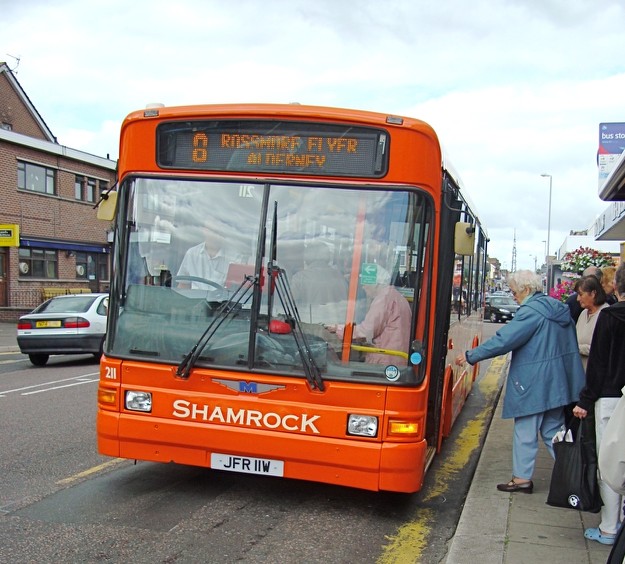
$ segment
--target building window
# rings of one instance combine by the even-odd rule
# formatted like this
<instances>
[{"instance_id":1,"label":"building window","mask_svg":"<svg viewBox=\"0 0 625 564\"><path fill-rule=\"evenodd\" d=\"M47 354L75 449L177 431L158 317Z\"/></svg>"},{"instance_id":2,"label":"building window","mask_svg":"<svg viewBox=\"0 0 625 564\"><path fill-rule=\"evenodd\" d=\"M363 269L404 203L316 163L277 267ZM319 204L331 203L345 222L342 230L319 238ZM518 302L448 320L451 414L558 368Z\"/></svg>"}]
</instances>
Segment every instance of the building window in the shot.
<instances>
[{"instance_id":1,"label":"building window","mask_svg":"<svg viewBox=\"0 0 625 564\"><path fill-rule=\"evenodd\" d=\"M96 180L92 178L88 178L87 180L86 193L86 201L91 202L95 202L96 184Z\"/></svg>"},{"instance_id":2,"label":"building window","mask_svg":"<svg viewBox=\"0 0 625 564\"><path fill-rule=\"evenodd\" d=\"M109 280L109 263L108 259L109 255L107 254L98 254L97 257L97 262L98 276L100 281L105 280Z\"/></svg>"},{"instance_id":3,"label":"building window","mask_svg":"<svg viewBox=\"0 0 625 564\"><path fill-rule=\"evenodd\" d=\"M83 198L83 193L84 177L76 175L75 180L75 199L78 200L82 200Z\"/></svg>"},{"instance_id":4,"label":"building window","mask_svg":"<svg viewBox=\"0 0 625 564\"><path fill-rule=\"evenodd\" d=\"M87 253L81 252L76 252L76 279L87 279L88 268L87 259Z\"/></svg>"},{"instance_id":5,"label":"building window","mask_svg":"<svg viewBox=\"0 0 625 564\"><path fill-rule=\"evenodd\" d=\"M32 248L19 248L19 272L21 277L41 278L54 279L58 278L58 266L57 251L53 250Z\"/></svg>"},{"instance_id":6,"label":"building window","mask_svg":"<svg viewBox=\"0 0 625 564\"><path fill-rule=\"evenodd\" d=\"M55 187L55 173L54 169L28 163L18 161L18 188L45 194L55 195Z\"/></svg>"},{"instance_id":7,"label":"building window","mask_svg":"<svg viewBox=\"0 0 625 564\"><path fill-rule=\"evenodd\" d=\"M99 181L96 179L80 175L76 175L75 180L75 199L78 200L90 202L95 202L96 200L98 181L100 193L107 187L108 183L105 181Z\"/></svg>"},{"instance_id":8,"label":"building window","mask_svg":"<svg viewBox=\"0 0 625 564\"><path fill-rule=\"evenodd\" d=\"M108 268L108 255L103 253L96 253L76 252L76 278L79 279L92 281L96 280L100 281L109 279Z\"/></svg>"},{"instance_id":9,"label":"building window","mask_svg":"<svg viewBox=\"0 0 625 564\"><path fill-rule=\"evenodd\" d=\"M100 180L99 183L99 191L100 197L105 193L108 191L108 182L103 180Z\"/></svg>"}]
</instances>

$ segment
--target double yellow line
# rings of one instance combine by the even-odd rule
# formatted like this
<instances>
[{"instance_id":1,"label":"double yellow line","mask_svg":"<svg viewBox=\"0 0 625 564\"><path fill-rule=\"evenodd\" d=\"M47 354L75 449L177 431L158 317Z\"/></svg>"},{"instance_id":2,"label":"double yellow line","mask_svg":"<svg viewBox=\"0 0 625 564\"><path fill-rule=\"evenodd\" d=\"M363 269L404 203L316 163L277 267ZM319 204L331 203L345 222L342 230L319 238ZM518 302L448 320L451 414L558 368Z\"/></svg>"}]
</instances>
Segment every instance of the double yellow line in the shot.
<instances>
[{"instance_id":1,"label":"double yellow line","mask_svg":"<svg viewBox=\"0 0 625 564\"><path fill-rule=\"evenodd\" d=\"M444 497L452 481L467 465L471 455L479 446L487 424L491 417L492 411L492 401L498 392L500 376L505 367L507 360L507 356L501 356L492 360L486 373L477 383L481 393L488 399L484 408L470 421L465 426L454 443L453 453L445 460L440 469L435 471L434 478L434 485L425 492L422 501L426 502L438 497ZM423 562L423 551L428 545L428 540L432 532L432 525L433 513L431 509L419 508L414 520L408 522L399 528L396 534L389 538L389 544L383 547L383 554L377 559L377 564L413 564Z\"/></svg>"},{"instance_id":2,"label":"double yellow line","mask_svg":"<svg viewBox=\"0 0 625 564\"><path fill-rule=\"evenodd\" d=\"M120 464L126 460L118 457L102 464L95 466L84 471L63 479L56 482L57 485L66 485L77 481L84 478L88 477L101 471L115 466Z\"/></svg>"}]
</instances>

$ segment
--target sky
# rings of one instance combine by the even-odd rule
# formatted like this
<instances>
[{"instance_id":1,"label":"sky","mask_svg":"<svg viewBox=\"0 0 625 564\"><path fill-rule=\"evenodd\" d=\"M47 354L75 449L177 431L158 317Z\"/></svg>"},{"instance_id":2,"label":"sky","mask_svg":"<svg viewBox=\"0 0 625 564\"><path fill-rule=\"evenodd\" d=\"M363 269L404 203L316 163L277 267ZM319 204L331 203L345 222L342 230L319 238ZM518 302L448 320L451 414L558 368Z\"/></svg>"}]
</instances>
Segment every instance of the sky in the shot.
<instances>
[{"instance_id":1,"label":"sky","mask_svg":"<svg viewBox=\"0 0 625 564\"><path fill-rule=\"evenodd\" d=\"M515 247L517 270L543 265L549 232L549 253L555 254L571 230L586 230L609 205L598 198L597 154L600 123L625 122L625 2L619 0L363 0L20 0L0 0L1 27L0 54L61 145L116 160L120 125L127 114L155 102L171 105L250 102L298 103L369 110L423 119L435 128L490 237L489 254L511 269ZM551 218L548 212L551 180Z\"/></svg>"}]
</instances>

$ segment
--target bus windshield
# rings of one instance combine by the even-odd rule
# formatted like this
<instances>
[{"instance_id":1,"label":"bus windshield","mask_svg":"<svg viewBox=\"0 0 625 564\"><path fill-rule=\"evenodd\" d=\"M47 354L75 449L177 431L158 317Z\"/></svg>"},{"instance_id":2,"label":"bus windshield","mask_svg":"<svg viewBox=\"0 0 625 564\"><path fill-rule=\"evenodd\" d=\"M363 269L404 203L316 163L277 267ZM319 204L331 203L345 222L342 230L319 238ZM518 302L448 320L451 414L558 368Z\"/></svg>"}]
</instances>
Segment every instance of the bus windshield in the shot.
<instances>
[{"instance_id":1,"label":"bus windshield","mask_svg":"<svg viewBox=\"0 0 625 564\"><path fill-rule=\"evenodd\" d=\"M324 378L386 377L384 381L415 382L408 357L418 324L415 303L419 296L431 219L431 202L420 190L396 187L392 190L339 188L315 185L127 177L120 189L121 202L116 229L116 257L122 267L117 268L111 291L117 294L117 310L109 312L108 353L114 356L178 364L196 347L194 366L246 370L264 370L301 377L310 361ZM382 311L397 310L392 326L379 327Z\"/></svg>"}]
</instances>

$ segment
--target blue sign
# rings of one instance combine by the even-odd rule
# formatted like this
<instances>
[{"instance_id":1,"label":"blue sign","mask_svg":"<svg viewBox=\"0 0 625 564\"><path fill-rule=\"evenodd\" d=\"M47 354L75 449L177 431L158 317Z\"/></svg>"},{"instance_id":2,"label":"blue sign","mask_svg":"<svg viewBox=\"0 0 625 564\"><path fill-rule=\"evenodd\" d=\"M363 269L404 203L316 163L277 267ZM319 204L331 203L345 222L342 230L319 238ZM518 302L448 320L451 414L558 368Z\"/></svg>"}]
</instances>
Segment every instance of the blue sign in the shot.
<instances>
[{"instance_id":1,"label":"blue sign","mask_svg":"<svg viewBox=\"0 0 625 564\"><path fill-rule=\"evenodd\" d=\"M597 161L599 176L599 187L600 191L612 171L616 166L621 155L625 150L625 123L620 122L614 123L599 123L599 145L597 157Z\"/></svg>"},{"instance_id":2,"label":"blue sign","mask_svg":"<svg viewBox=\"0 0 625 564\"><path fill-rule=\"evenodd\" d=\"M616 154L620 155L625 149L625 123L621 122L617 123L600 123L599 140L599 154Z\"/></svg>"}]
</instances>

